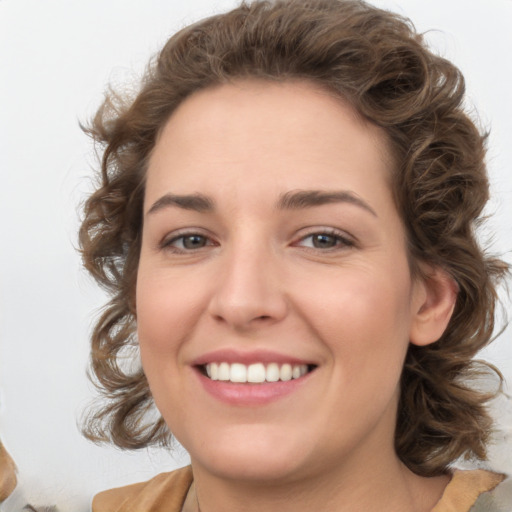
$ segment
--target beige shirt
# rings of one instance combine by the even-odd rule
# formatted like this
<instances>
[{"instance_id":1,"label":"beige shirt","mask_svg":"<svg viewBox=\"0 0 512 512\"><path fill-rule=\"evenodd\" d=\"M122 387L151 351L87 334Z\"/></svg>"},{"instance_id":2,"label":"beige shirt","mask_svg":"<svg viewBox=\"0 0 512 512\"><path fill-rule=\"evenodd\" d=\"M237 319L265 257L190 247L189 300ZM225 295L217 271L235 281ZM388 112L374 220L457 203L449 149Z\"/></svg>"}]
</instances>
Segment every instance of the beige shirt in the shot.
<instances>
[{"instance_id":1,"label":"beige shirt","mask_svg":"<svg viewBox=\"0 0 512 512\"><path fill-rule=\"evenodd\" d=\"M17 483L15 464L7 451L0 440L0 503L4 501L13 491Z\"/></svg>"},{"instance_id":2,"label":"beige shirt","mask_svg":"<svg viewBox=\"0 0 512 512\"><path fill-rule=\"evenodd\" d=\"M172 472L160 474L147 482L135 484L120 488L108 490L100 493L93 499L92 512L182 512L188 503L187 496L193 485L192 467L188 466ZM466 471L456 470L453 475L440 500L431 512L512 512L512 504L506 509L503 504L496 503L490 493L504 479L503 475L482 470L476 470Z\"/></svg>"}]
</instances>

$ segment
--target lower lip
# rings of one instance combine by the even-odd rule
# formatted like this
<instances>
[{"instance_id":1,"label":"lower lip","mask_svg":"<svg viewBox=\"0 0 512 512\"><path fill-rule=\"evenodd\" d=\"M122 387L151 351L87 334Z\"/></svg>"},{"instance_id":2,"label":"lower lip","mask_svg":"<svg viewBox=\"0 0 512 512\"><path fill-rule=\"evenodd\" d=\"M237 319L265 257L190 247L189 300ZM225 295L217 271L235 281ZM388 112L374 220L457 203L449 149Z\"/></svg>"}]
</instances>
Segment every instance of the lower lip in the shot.
<instances>
[{"instance_id":1,"label":"lower lip","mask_svg":"<svg viewBox=\"0 0 512 512\"><path fill-rule=\"evenodd\" d=\"M271 403L291 394L299 389L308 379L309 373L297 379L287 381L267 382L254 384L252 383L234 383L227 381L215 381L210 379L197 370L196 372L203 387L208 393L217 399L230 405L247 406L256 406Z\"/></svg>"}]
</instances>

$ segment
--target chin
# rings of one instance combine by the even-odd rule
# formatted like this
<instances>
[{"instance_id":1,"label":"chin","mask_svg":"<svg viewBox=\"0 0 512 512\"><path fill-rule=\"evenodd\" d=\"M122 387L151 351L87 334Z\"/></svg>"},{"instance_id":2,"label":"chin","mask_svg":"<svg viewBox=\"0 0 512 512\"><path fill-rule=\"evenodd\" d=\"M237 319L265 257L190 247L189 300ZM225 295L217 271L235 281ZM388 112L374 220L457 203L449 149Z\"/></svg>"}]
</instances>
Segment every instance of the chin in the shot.
<instances>
[{"instance_id":1,"label":"chin","mask_svg":"<svg viewBox=\"0 0 512 512\"><path fill-rule=\"evenodd\" d=\"M281 482L292 481L299 478L299 472L297 465L297 461L292 459L274 458L259 456L250 457L237 455L233 456L229 455L222 459L217 458L205 460L204 455L198 463L203 465L209 472L224 480L241 481L256 483ZM192 459L192 466L194 467L194 459Z\"/></svg>"},{"instance_id":2,"label":"chin","mask_svg":"<svg viewBox=\"0 0 512 512\"><path fill-rule=\"evenodd\" d=\"M274 435L268 433L264 436L251 435L249 428L245 433L241 432L238 436L233 433L226 433L223 438L209 444L207 450L204 445L196 452L201 455L196 458L192 450L190 454L193 467L196 463L202 466L210 472L220 478L232 480L244 480L254 482L282 481L297 478L301 472L301 468L307 467L306 460L306 451L301 443L295 442L284 432L274 433ZM298 454L303 454L299 459Z\"/></svg>"}]
</instances>

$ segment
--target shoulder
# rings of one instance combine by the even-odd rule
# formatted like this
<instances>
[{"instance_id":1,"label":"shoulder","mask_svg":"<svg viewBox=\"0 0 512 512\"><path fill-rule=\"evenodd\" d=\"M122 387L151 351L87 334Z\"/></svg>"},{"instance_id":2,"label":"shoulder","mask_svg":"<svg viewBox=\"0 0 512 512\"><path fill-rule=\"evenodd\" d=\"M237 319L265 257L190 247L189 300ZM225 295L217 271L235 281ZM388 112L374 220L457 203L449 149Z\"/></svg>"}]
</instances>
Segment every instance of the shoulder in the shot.
<instances>
[{"instance_id":1,"label":"shoulder","mask_svg":"<svg viewBox=\"0 0 512 512\"><path fill-rule=\"evenodd\" d=\"M503 493L510 484L510 479L506 479L505 475L484 470L456 470L453 474L452 478L445 490L441 499L431 512L509 512L512 510L510 501L502 502L498 500L498 495Z\"/></svg>"},{"instance_id":2,"label":"shoulder","mask_svg":"<svg viewBox=\"0 0 512 512\"><path fill-rule=\"evenodd\" d=\"M161 473L148 481L108 490L101 492L94 497L92 505L92 512L157 512L164 511L169 512L180 511L193 479L191 467L188 466L169 473Z\"/></svg>"}]
</instances>

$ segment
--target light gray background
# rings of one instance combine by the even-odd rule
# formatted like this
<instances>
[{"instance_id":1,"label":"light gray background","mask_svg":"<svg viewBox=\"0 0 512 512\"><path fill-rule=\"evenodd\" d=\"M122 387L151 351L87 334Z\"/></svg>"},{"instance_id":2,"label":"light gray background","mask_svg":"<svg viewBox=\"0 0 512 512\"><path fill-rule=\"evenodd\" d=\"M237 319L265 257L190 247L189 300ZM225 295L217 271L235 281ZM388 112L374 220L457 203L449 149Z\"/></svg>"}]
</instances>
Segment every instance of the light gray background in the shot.
<instances>
[{"instance_id":1,"label":"light gray background","mask_svg":"<svg viewBox=\"0 0 512 512\"><path fill-rule=\"evenodd\" d=\"M133 454L95 446L81 438L76 425L81 410L94 394L85 377L89 334L94 316L106 299L80 267L80 260L75 248L79 206L90 187L91 166L95 165L92 147L77 125L80 120L87 120L98 106L107 82L120 83L136 80L147 60L175 30L195 20L236 4L230 0L191 0L185 3L171 0L0 0L0 346L0 435L19 466L20 486L17 499L59 505L61 511L87 510L91 494L103 489L142 480L186 462L186 456L146 450ZM373 0L376 5L390 8L411 17L420 31L431 29L428 38L439 51L459 65L467 77L469 102L479 111L483 125L491 129L490 147L488 160L494 196L488 213L493 214L487 233L494 233L493 249L512 261L512 170L512 0ZM510 329L484 355L498 365L512 384L512 346Z\"/></svg>"}]
</instances>

